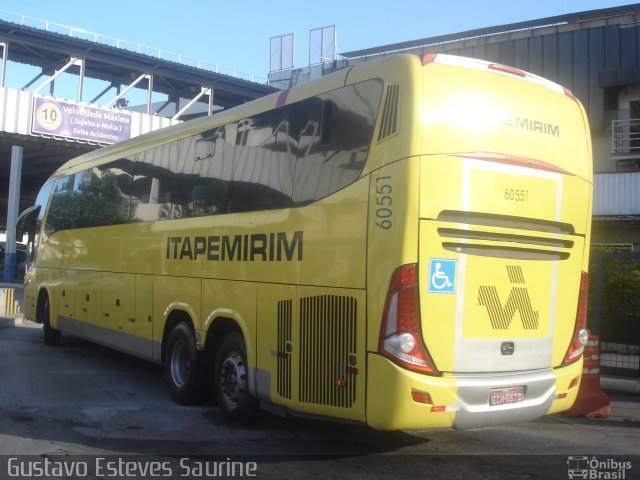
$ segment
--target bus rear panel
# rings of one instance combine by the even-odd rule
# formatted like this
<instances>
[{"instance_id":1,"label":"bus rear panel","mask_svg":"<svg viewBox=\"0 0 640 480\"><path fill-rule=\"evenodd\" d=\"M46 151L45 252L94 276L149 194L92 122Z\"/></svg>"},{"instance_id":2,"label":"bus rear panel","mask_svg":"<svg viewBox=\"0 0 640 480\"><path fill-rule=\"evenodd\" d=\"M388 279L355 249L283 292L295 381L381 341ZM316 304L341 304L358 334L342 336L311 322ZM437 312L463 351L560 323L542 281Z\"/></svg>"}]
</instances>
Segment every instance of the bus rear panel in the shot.
<instances>
[{"instance_id":1,"label":"bus rear panel","mask_svg":"<svg viewBox=\"0 0 640 480\"><path fill-rule=\"evenodd\" d=\"M525 420L568 409L576 398L581 374L587 285L587 270L592 188L591 154L586 117L580 104L566 89L525 72L480 61L442 55L423 57L419 75L423 82L412 95L421 102L411 123L420 124L420 155L412 155L374 172L372 180L373 199L378 205L393 202L393 218L403 220L399 225L384 223L379 210L373 209L372 251L385 235L405 250L397 258L398 267L389 275L381 313L381 325L375 351L370 350L367 419L373 427L385 429L432 427L471 428ZM392 200L382 200L387 191ZM400 244L391 237L405 238Z\"/></svg>"}]
</instances>

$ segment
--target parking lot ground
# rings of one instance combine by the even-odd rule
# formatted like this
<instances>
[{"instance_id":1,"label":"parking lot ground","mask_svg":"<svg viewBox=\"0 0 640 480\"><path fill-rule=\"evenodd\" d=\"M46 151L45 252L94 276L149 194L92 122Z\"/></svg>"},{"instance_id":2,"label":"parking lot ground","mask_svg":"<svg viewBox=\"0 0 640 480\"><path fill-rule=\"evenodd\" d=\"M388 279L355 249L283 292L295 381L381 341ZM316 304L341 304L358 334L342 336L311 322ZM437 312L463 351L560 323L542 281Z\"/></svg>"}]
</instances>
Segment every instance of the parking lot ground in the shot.
<instances>
[{"instance_id":1,"label":"parking lot ground","mask_svg":"<svg viewBox=\"0 0 640 480\"><path fill-rule=\"evenodd\" d=\"M162 367L65 335L61 347L48 347L43 344L41 325L18 323L0 330L0 455L0 463L13 455L33 455L37 458L75 458L79 456L163 456L177 462L186 457L209 456L249 459L258 462L260 478L325 478L330 471L332 478L567 478L568 459L614 459L632 462L634 468L625 472L625 479L640 478L640 394L606 391L612 402L612 416L600 419L570 418L559 415L547 416L531 422L466 431L444 430L424 430L380 432L362 426L263 413L252 427L240 426L225 419L216 407L209 405L179 406L172 402L164 385ZM190 470L184 478L198 478ZM0 478L7 478L0 465Z\"/></svg>"}]
</instances>

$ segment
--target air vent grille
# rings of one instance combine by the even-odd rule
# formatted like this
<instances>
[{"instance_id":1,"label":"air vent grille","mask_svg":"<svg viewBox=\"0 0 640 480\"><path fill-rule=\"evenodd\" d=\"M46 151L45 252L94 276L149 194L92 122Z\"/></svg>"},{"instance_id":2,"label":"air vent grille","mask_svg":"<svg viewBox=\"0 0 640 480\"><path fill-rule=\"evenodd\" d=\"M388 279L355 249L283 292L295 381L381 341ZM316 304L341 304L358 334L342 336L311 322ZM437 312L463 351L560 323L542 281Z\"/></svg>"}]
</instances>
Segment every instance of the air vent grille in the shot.
<instances>
[{"instance_id":1,"label":"air vent grille","mask_svg":"<svg viewBox=\"0 0 640 480\"><path fill-rule=\"evenodd\" d=\"M437 219L444 222L459 223L473 225L477 225L515 229L533 230L538 232L555 233L569 235L573 235L576 233L572 225L565 223L529 218L497 214L491 214L478 212L445 210L440 213Z\"/></svg>"},{"instance_id":2,"label":"air vent grille","mask_svg":"<svg viewBox=\"0 0 640 480\"><path fill-rule=\"evenodd\" d=\"M399 95L399 85L389 85L387 91L378 138L378 142L382 141L397 132L398 103Z\"/></svg>"},{"instance_id":3,"label":"air vent grille","mask_svg":"<svg viewBox=\"0 0 640 480\"><path fill-rule=\"evenodd\" d=\"M292 347L291 343L292 331L292 300L278 301L278 329L277 333L278 337L277 368L277 387L278 395L291 400L291 353Z\"/></svg>"},{"instance_id":4,"label":"air vent grille","mask_svg":"<svg viewBox=\"0 0 640 480\"><path fill-rule=\"evenodd\" d=\"M460 254L524 260L556 261L569 259L575 243L576 234L573 226L565 223L520 217L472 212L444 211L437 216L440 221L465 225L465 228L456 228L440 227L437 232L443 240L442 247L449 251ZM520 229L522 233L512 234L513 229Z\"/></svg>"},{"instance_id":5,"label":"air vent grille","mask_svg":"<svg viewBox=\"0 0 640 480\"><path fill-rule=\"evenodd\" d=\"M357 367L356 336L357 301L351 297L327 295L300 298L300 385L299 400L303 402L347 408L352 406L356 398L356 382L358 371Z\"/></svg>"}]
</instances>

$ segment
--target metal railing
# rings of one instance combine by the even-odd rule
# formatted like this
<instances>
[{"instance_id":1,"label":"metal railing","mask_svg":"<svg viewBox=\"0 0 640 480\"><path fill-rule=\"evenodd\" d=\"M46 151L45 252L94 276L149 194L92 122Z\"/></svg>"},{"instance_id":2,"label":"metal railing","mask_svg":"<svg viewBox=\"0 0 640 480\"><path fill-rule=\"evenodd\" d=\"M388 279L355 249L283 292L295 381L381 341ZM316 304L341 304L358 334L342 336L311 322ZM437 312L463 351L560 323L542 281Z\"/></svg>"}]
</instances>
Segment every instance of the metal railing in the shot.
<instances>
[{"instance_id":1,"label":"metal railing","mask_svg":"<svg viewBox=\"0 0 640 480\"><path fill-rule=\"evenodd\" d=\"M640 346L634 345L605 342L600 342L601 356L601 369L604 373L616 375L631 376L636 377L640 376Z\"/></svg>"},{"instance_id":2,"label":"metal railing","mask_svg":"<svg viewBox=\"0 0 640 480\"><path fill-rule=\"evenodd\" d=\"M257 83L268 83L268 79L231 68L203 61L179 54L112 37L81 29L60 24L37 18L11 12L0 10L0 20L15 23L24 26L41 29L50 32L69 36L73 38L90 41L118 48L164 60L213 72L223 74Z\"/></svg>"},{"instance_id":3,"label":"metal railing","mask_svg":"<svg viewBox=\"0 0 640 480\"><path fill-rule=\"evenodd\" d=\"M611 123L611 153L614 155L625 155L629 156L636 155L640 157L640 119L629 119L625 120L613 120Z\"/></svg>"}]
</instances>

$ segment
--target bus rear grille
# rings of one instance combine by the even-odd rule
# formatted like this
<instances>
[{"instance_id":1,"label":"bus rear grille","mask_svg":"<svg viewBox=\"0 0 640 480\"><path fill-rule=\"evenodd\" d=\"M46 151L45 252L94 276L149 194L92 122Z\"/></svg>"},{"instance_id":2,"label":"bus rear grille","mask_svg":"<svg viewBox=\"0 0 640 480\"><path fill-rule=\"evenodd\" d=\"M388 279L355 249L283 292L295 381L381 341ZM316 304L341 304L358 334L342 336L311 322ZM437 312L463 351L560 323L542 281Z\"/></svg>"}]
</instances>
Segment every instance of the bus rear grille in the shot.
<instances>
[{"instance_id":1,"label":"bus rear grille","mask_svg":"<svg viewBox=\"0 0 640 480\"><path fill-rule=\"evenodd\" d=\"M278 337L277 376L277 390L279 395L284 398L291 399L291 354L292 348L291 344L292 330L292 300L286 300L278 302L278 329L277 333Z\"/></svg>"},{"instance_id":2,"label":"bus rear grille","mask_svg":"<svg viewBox=\"0 0 640 480\"><path fill-rule=\"evenodd\" d=\"M520 217L472 212L450 211L444 211L437 217L440 221L466 225L462 228L438 228L438 235L444 239L442 245L444 249L455 253L513 259L540 260L554 261L568 259L575 242L575 232L572 225L564 223ZM516 229L527 232L515 234L501 229ZM495 229L491 232L486 227Z\"/></svg>"},{"instance_id":3,"label":"bus rear grille","mask_svg":"<svg viewBox=\"0 0 640 480\"><path fill-rule=\"evenodd\" d=\"M329 295L300 298L300 383L299 400L303 402L340 407L351 407L355 401L357 370L355 366L356 353L356 331L357 303L355 298Z\"/></svg>"},{"instance_id":4,"label":"bus rear grille","mask_svg":"<svg viewBox=\"0 0 640 480\"><path fill-rule=\"evenodd\" d=\"M378 138L378 142L381 141L397 132L397 119L398 109L399 87L398 85L389 85L387 91Z\"/></svg>"},{"instance_id":5,"label":"bus rear grille","mask_svg":"<svg viewBox=\"0 0 640 480\"><path fill-rule=\"evenodd\" d=\"M482 241L490 241L509 242L522 244L535 245L554 248L572 248L574 243L572 240L549 237L529 235L518 235L505 233L489 232L459 229L439 228L438 231L440 237Z\"/></svg>"},{"instance_id":6,"label":"bus rear grille","mask_svg":"<svg viewBox=\"0 0 640 480\"><path fill-rule=\"evenodd\" d=\"M540 232L553 233L570 235L575 234L574 227L570 224L559 222L530 218L505 215L475 212L444 210L438 216L438 220L444 222L507 228L513 229L530 230Z\"/></svg>"},{"instance_id":7,"label":"bus rear grille","mask_svg":"<svg viewBox=\"0 0 640 480\"><path fill-rule=\"evenodd\" d=\"M565 260L570 257L570 253L558 251L539 249L516 247L485 245L463 243L443 242L443 248L452 252L461 254L492 257L497 258L527 260L537 260L552 261Z\"/></svg>"}]
</instances>

